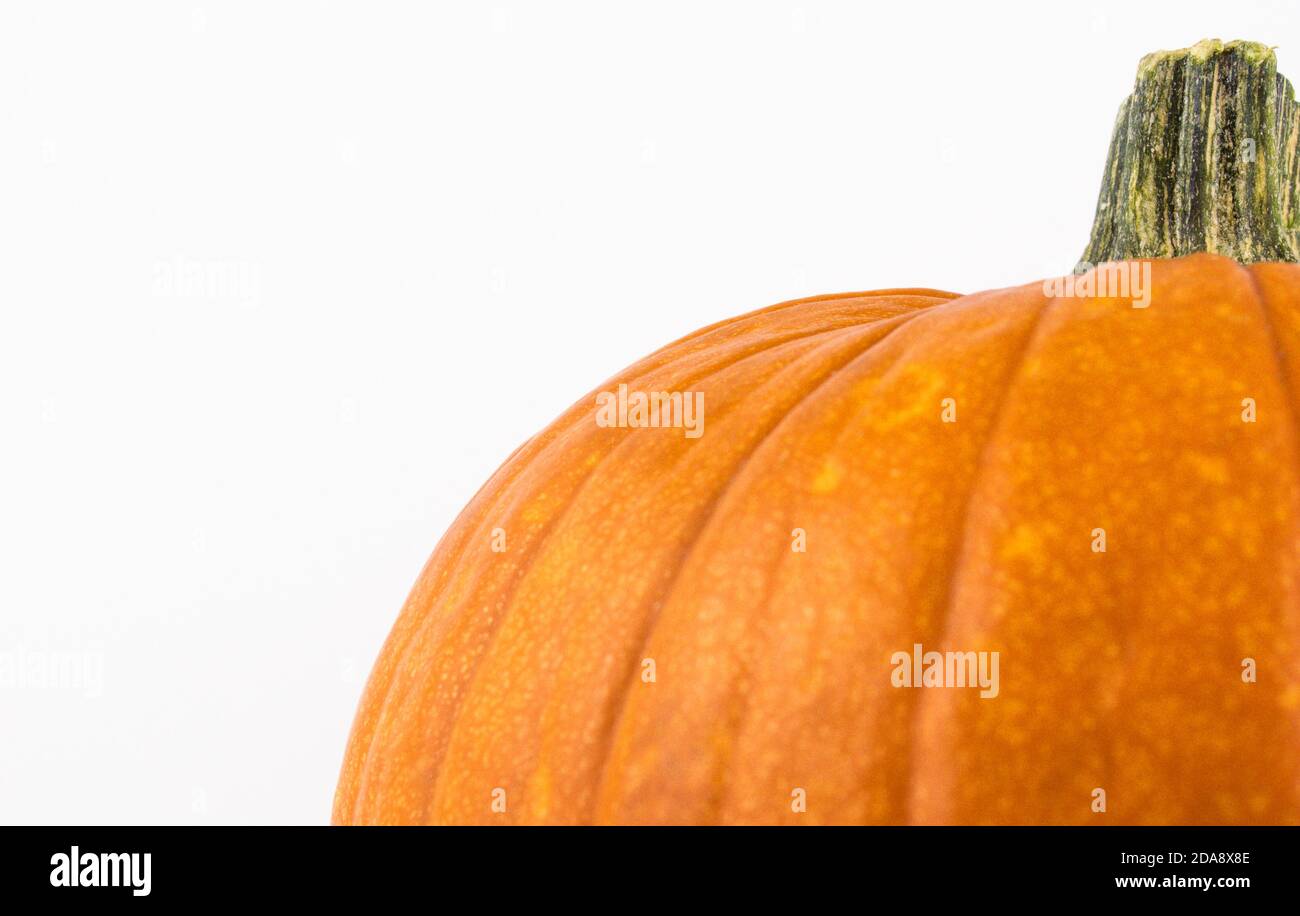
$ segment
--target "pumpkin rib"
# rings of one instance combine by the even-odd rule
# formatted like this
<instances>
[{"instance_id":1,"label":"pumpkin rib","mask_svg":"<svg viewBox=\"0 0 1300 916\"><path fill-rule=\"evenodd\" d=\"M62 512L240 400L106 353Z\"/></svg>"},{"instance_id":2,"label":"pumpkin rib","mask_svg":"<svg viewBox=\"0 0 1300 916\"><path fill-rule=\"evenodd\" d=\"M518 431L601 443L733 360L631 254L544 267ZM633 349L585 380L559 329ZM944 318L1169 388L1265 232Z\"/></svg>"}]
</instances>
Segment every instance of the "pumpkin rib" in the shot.
<instances>
[{"instance_id":1,"label":"pumpkin rib","mask_svg":"<svg viewBox=\"0 0 1300 916\"><path fill-rule=\"evenodd\" d=\"M406 664L410 653L421 641L421 637L439 618L439 614L426 614L422 624L412 627L401 647L393 646L391 652L395 654L387 683L382 698L377 702L378 717L369 737L368 747L362 758L361 770L363 774L373 771L372 763L376 752L376 743L386 721L386 713L392 711L393 689L397 680L396 673ZM767 344L755 350L740 353L735 360L710 367L707 371L686 378L682 383L687 386L696 384L711 376L740 364L751 358L781 347L839 331L846 331L878 322L880 318L871 318L866 320L827 328L818 328L807 333L794 335ZM495 508L511 503L519 495L508 485L482 508L480 520L475 526L466 529L464 537L458 544L470 543L476 535L482 535ZM545 455L551 446L563 447L564 433L571 429L572 424L545 443L541 443L538 451L528 456L526 460L530 464L545 460ZM499 480L501 474L528 443L513 452L511 458L483 485L462 514L471 507L480 495L490 491ZM586 483L603 462L632 439L627 438L617 444L590 469L572 495L570 503L579 495ZM625 380L632 384L649 372L669 370L676 363L688 360L694 355L686 352L680 359L672 359L646 367L642 374ZM575 422L584 415L578 408L590 403L590 393L546 427L543 433L564 421L567 413ZM547 524L546 528L540 535L535 549L539 548L545 541L551 527L562 519L563 512ZM363 802L364 777L362 781L356 788L352 802L354 806ZM511 593L530 567L526 565L517 570L515 579L511 586ZM449 556L459 555L459 550L443 553L441 543L435 548L432 560L442 555ZM916 307L915 311L901 314L913 315L934 307L934 305ZM437 598L432 596L422 603L423 608L436 605ZM389 657L391 648L386 645L381 653L381 659ZM632 368L652 360L655 353L636 363ZM476 662L481 662L490 648L490 641ZM413 590L417 589L424 578L423 571ZM493 628L493 635L499 628L499 620ZM434 793L430 793L428 803L432 803L436 788ZM462 692L461 699L468 694L468 689ZM474 586L470 585L467 590L473 592ZM474 682L471 674L470 687ZM852 298L846 296L833 298Z\"/></svg>"},{"instance_id":2,"label":"pumpkin rib","mask_svg":"<svg viewBox=\"0 0 1300 916\"><path fill-rule=\"evenodd\" d=\"M1272 274L1285 272L1294 273L1288 266L1253 264L1244 267L1254 282L1269 332L1274 342L1276 360L1282 388L1290 410L1295 454L1300 452L1300 388L1297 377L1292 370L1293 363L1273 315L1272 300L1265 290L1268 282L1261 282L1260 273ZM1295 585L1293 579L1292 592L1294 603L1292 607L1293 615L1300 611L1300 600L1295 600ZM1300 724L1293 712L1292 719L1292 734L1300 733ZM1290 627L1292 633L1298 629L1294 622ZM1289 465L1295 470L1298 466L1292 461ZM1300 543L1300 531L1294 537ZM1300 470L1296 470L1296 476L1300 478ZM1289 823L1298 823L1294 819Z\"/></svg>"},{"instance_id":3,"label":"pumpkin rib","mask_svg":"<svg viewBox=\"0 0 1300 916\"><path fill-rule=\"evenodd\" d=\"M1144 622L1129 615L1104 619L1099 625L1109 627L1114 636L1115 643L1121 647L1127 662L1119 667L1119 672L1115 677L1117 693L1121 696L1129 696L1143 690L1143 684L1134 673L1133 658L1133 647L1144 626ZM1100 744L1101 762L1097 782L1099 786L1112 784L1121 780L1124 772L1123 761L1117 758L1114 745L1108 741ZM1104 716L1106 728L1112 729L1118 734L1125 734L1131 726L1126 720L1121 706L1117 704L1115 709L1107 711ZM1220 260L1218 255L1189 255L1193 258L1209 257L1212 263ZM1123 606L1123 597L1117 597L1112 603L1119 608Z\"/></svg>"},{"instance_id":4,"label":"pumpkin rib","mask_svg":"<svg viewBox=\"0 0 1300 916\"><path fill-rule=\"evenodd\" d=\"M953 546L949 573L946 578L947 589L939 617L938 629L941 634L940 647L948 646L949 625L954 614L957 586L965 565L972 507L979 492L990 454L1003 426L1006 408L1011 399L1011 394L1029 356L1037 343L1051 308L1059 299L1045 297L1037 314L1024 333L1024 341L1017 354L1009 360L1001 387L1002 394L990 420L987 433L977 455L966 498L963 504L958 529L959 533ZM927 696L918 697L909 693L906 698L909 703L908 719L910 739L906 744L909 763L907 767L908 779L904 809L907 823L915 824L914 802L917 768L910 763L916 751L919 722Z\"/></svg>"},{"instance_id":5,"label":"pumpkin rib","mask_svg":"<svg viewBox=\"0 0 1300 916\"><path fill-rule=\"evenodd\" d=\"M695 548L713 520L745 468L799 408L809 401L829 383L891 337L895 331L939 307L935 306L880 320L880 324L891 321L895 322L883 335L871 341L861 350L851 355L844 364L834 369L813 387L804 393L781 414L742 458L718 492L710 499L706 513L683 551L670 579L652 603L654 609L642 629L638 652L632 656L634 664L639 664L639 659L651 641L662 612ZM603 760L595 796L597 807L604 788L613 747L627 711L627 702L636 673L635 668L624 678L610 705L614 712L602 733L599 756Z\"/></svg>"},{"instance_id":6,"label":"pumpkin rib","mask_svg":"<svg viewBox=\"0 0 1300 916\"><path fill-rule=\"evenodd\" d=\"M1294 451L1300 454L1300 407L1297 403L1295 377L1291 369L1291 363L1274 318L1271 301L1256 271L1260 264L1238 265L1244 271L1253 287L1264 327L1271 341L1279 384L1286 402L1286 411L1290 418L1291 435ZM1300 471L1296 471L1295 476L1300 477Z\"/></svg>"},{"instance_id":7,"label":"pumpkin rib","mask_svg":"<svg viewBox=\"0 0 1300 916\"><path fill-rule=\"evenodd\" d=\"M1020 353L1010 353L1004 358L1007 366L1003 373L1009 377L1018 375L1029 341L1039 329L1043 315L1040 311L1025 317L1021 333L1026 343ZM720 795L713 799L705 817L706 822L720 822L724 811L730 810L739 790L736 785L719 776L715 776L715 782L724 785ZM731 698L740 711L733 714L737 723L731 730L737 733L747 731L739 724L748 721L752 698L743 695L736 697L734 690ZM847 424L830 443L823 446L822 450L828 454L836 453L848 432ZM1037 284L1031 284L1025 287L1015 287L978 294L980 298L1032 287ZM715 765L715 773L726 772L727 760L720 759ZM934 322L947 312L943 309L928 310ZM779 569L789 559L782 554L777 569L771 578L780 579ZM729 746L729 752L732 757L743 752L741 745ZM923 336L927 332L922 328L926 321L913 326L912 330ZM906 360L910 351L904 350L895 355L899 359ZM995 417L990 419L990 431L996 422ZM756 611L749 619L756 619L760 616ZM953 549L955 554L960 547L960 541ZM973 471L972 478L977 486L976 475ZM969 302L976 297L962 297ZM771 593L765 596L770 603Z\"/></svg>"},{"instance_id":8,"label":"pumpkin rib","mask_svg":"<svg viewBox=\"0 0 1300 916\"><path fill-rule=\"evenodd\" d=\"M1201 256L1155 264L1151 310L1133 312L1125 300L1082 296L1050 314L1015 384L981 481L965 543L965 567L950 579L958 595L948 619L950 645L933 647L1002 650L1002 697L986 704L966 693L926 692L910 764L921 793L913 798L913 823L1087 823L1102 820L1086 804L1092 787L1104 787L1112 805L1106 823L1238 822L1295 809L1282 747L1294 747L1297 718L1286 687L1296 633L1297 465L1286 416L1261 414L1258 427L1240 424L1231 395L1256 394L1265 405L1282 403L1250 287L1225 260ZM1258 272L1285 341L1294 347L1296 328L1290 293L1296 269L1271 266ZM1238 687L1237 664L1248 655L1276 673L1257 687ZM1089 553L1086 534L1095 523L1114 536L1109 557ZM1013 550L1021 531L1034 531L1038 553ZM1260 747L1255 759L1232 765L1232 747ZM1291 643L1276 639L1287 628Z\"/></svg>"},{"instance_id":9,"label":"pumpkin rib","mask_svg":"<svg viewBox=\"0 0 1300 916\"><path fill-rule=\"evenodd\" d=\"M483 665L491 655L493 647L513 604L513 595L542 551L545 543L555 529L578 503L588 484L594 479L599 468L615 455L639 447L636 436L625 437L593 467L567 500L565 506L533 547L528 565L520 569L510 584L507 597L501 599L506 610L494 624L487 643L474 661L465 688L461 692L459 706L467 700L479 682ZM901 319L900 325L930 310L933 306L925 306L884 318L879 318L812 334L803 335L797 339L783 342L782 346L837 332L847 333L875 327L885 322ZM441 774L440 769L433 788L426 798L422 818L424 822L429 822L432 808L438 803ZM452 747L465 718L458 714L453 717L445 744L446 749ZM743 359L690 381L686 385L696 384L744 361ZM830 346L829 342L809 350L804 356L815 354ZM857 349L846 358L846 364L859 357L863 351ZM841 366L830 370L828 377L840 370ZM767 352L778 347L768 347L761 352ZM869 347L881 338L877 338L867 345ZM779 424L784 414L773 425Z\"/></svg>"},{"instance_id":10,"label":"pumpkin rib","mask_svg":"<svg viewBox=\"0 0 1300 916\"><path fill-rule=\"evenodd\" d=\"M1245 273L1254 290L1265 329L1272 343L1279 382L1287 401L1287 411L1291 419L1292 437L1300 451L1300 412L1297 408L1295 397L1295 385L1288 358L1276 325L1273 319L1269 299L1255 271L1255 265L1239 265L1240 269Z\"/></svg>"},{"instance_id":11,"label":"pumpkin rib","mask_svg":"<svg viewBox=\"0 0 1300 916\"><path fill-rule=\"evenodd\" d=\"M1293 454L1300 453L1300 398L1300 381L1293 369L1294 364L1274 316L1275 311L1274 300L1266 291L1266 283L1260 281L1260 272L1292 272L1290 266L1253 264L1244 267L1257 287L1259 299L1269 332L1274 342L1279 378L1289 409L1294 447ZM1300 732L1294 713L1292 719L1292 735ZM1300 466L1291 461L1290 466L1297 477L1300 477ZM1293 617L1300 612L1300 600L1292 604ZM1294 633L1297 626L1293 623L1289 628ZM1284 611L1283 616L1283 628L1287 628ZM1294 815L1291 823L1298 823ZM1296 593L1292 590L1293 600ZM1293 798L1299 793L1293 792ZM1300 534L1295 540L1300 541Z\"/></svg>"},{"instance_id":12,"label":"pumpkin rib","mask_svg":"<svg viewBox=\"0 0 1300 916\"><path fill-rule=\"evenodd\" d=\"M723 785L720 791L715 791L709 800L703 820L707 823L721 823L720 818L734 794L732 786L726 784L719 776L726 771L737 752L735 745L728 745L724 751L717 754L714 763L713 786ZM745 691L730 690L729 695L730 702L726 714L734 732L738 732L750 713L751 705L749 694ZM771 606L772 590L767 590L761 603L753 608L754 613L746 620L746 630L752 629L752 621L762 616L760 612L767 610ZM777 550L777 559L770 577L773 582L780 579L781 570L788 561L789 550L782 548ZM828 453L833 452L846 433L842 429L831 445L825 447ZM840 371L847 371L862 358L871 354L864 350ZM931 309L916 318L922 318L940 313L938 309ZM743 675L750 674L742 658L739 662ZM867 349L874 351L886 338L882 338ZM807 403L816 392L810 392L799 404ZM896 359L904 359L905 351L896 355ZM738 470L731 482L740 477ZM792 408L787 415L791 415L796 411Z\"/></svg>"},{"instance_id":13,"label":"pumpkin rib","mask_svg":"<svg viewBox=\"0 0 1300 916\"><path fill-rule=\"evenodd\" d=\"M654 350L643 359L650 359L667 350L717 330L754 318L767 317L776 312L799 306L807 306L854 298L899 298L903 297L934 298L950 301L961 298L966 294L927 288L892 288L857 292L822 294L780 302L721 320L697 329Z\"/></svg>"}]
</instances>

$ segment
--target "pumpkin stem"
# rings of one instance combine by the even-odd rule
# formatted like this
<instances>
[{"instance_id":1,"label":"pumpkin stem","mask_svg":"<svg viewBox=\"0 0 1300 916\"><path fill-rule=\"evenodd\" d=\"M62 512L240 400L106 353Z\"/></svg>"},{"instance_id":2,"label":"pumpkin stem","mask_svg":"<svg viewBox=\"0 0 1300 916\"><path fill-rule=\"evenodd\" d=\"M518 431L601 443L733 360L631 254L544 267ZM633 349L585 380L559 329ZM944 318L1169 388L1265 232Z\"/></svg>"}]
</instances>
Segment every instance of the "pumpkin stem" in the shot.
<instances>
[{"instance_id":1,"label":"pumpkin stem","mask_svg":"<svg viewBox=\"0 0 1300 916\"><path fill-rule=\"evenodd\" d=\"M1136 258L1166 258L1204 251L1229 256L1243 263L1263 261L1300 261L1300 157L1300 117L1291 83L1277 72L1273 49L1255 42L1207 40L1186 49L1148 54L1139 64L1134 92L1121 105L1111 141L1091 236L1082 260L1090 264Z\"/></svg>"}]
</instances>

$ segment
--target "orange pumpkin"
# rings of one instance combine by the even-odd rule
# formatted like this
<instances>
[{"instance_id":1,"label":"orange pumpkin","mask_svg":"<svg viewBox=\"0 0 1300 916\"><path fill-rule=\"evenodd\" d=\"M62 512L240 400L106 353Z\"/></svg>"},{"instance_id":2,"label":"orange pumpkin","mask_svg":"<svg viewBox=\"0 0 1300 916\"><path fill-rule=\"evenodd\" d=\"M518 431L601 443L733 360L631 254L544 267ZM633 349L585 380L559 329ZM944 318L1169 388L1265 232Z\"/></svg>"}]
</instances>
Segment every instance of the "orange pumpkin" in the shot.
<instances>
[{"instance_id":1,"label":"orange pumpkin","mask_svg":"<svg viewBox=\"0 0 1300 916\"><path fill-rule=\"evenodd\" d=\"M335 800L336 823L1208 823L1300 822L1300 265L1242 264L1241 250L1128 262L1150 266L1148 307L1118 295L1063 294L1041 283L967 296L909 288L800 299L717 324L663 348L598 389L703 394L704 432L599 425L595 392L518 450L481 490L435 549L382 652L361 701ZM997 690L899 686L899 668L916 651L998 653ZM1255 46L1222 45L1206 59L1257 53Z\"/></svg>"}]
</instances>

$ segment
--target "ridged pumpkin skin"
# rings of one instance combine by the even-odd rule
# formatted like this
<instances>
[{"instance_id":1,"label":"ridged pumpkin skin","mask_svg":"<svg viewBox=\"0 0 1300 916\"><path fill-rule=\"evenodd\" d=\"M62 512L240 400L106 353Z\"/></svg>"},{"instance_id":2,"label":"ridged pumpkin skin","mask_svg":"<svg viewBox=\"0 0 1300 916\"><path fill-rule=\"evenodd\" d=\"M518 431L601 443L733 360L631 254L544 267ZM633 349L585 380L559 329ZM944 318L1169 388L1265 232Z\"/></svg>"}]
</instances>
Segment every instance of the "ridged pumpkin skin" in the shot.
<instances>
[{"instance_id":1,"label":"ridged pumpkin skin","mask_svg":"<svg viewBox=\"0 0 1300 916\"><path fill-rule=\"evenodd\" d=\"M1151 307L1105 298L1047 298L1041 283L961 297L927 290L895 290L798 300L720 323L663 348L597 390L703 391L705 434L690 440L678 429L600 428L590 395L517 451L480 491L444 537L415 586L373 671L355 722L334 804L336 823L912 823L1079 824L1300 823L1300 461L1295 404L1300 403L1300 265L1254 265L1206 254L1153 262ZM982 700L977 689L893 687L891 655L919 643L927 650L1000 652L1000 695ZM1257 422L1243 422L1243 398L1256 400ZM792 550L792 529L806 530L806 553ZM1245 658L1256 660L1258 682L1242 681ZM943 399L955 399L956 422L942 421ZM494 528L506 531L507 551L492 551ZM1093 552L1095 528L1106 530L1106 553ZM1106 790L1106 812L1093 812L1095 788ZM641 679L645 658L654 659L655 681ZM806 811L794 811L794 790L806 792Z\"/></svg>"}]
</instances>

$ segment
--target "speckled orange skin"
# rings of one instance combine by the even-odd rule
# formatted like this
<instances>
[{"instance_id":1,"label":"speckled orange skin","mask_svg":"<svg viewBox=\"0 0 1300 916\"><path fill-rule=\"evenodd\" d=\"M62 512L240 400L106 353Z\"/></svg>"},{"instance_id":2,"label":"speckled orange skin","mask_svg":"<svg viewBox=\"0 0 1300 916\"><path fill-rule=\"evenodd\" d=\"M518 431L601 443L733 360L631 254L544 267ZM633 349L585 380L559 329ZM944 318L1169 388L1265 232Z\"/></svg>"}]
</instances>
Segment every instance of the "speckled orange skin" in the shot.
<instances>
[{"instance_id":1,"label":"speckled orange skin","mask_svg":"<svg viewBox=\"0 0 1300 916\"><path fill-rule=\"evenodd\" d=\"M719 323L662 349L599 388L704 391L705 435L690 441L679 430L599 428L589 396L514 453L458 518L423 571L375 667L356 718L334 805L336 823L912 823L1075 824L1296 823L1300 820L1300 479L1296 404L1300 402L1300 267L1198 255L1155 263L1150 308L1119 300L1046 298L1040 284L961 297L920 289L801 299ZM975 689L893 688L890 655L917 643L928 649L1000 651L1000 696L982 700ZM941 422L942 399L956 399L957 423ZM1256 659L1258 683L1242 682L1242 659ZM1242 422L1242 400L1257 400L1258 422ZM507 552L491 551L491 530L507 531ZM793 528L807 530L807 552L791 550ZM1092 529L1106 529L1107 552L1093 553ZM656 681L642 682L642 659L655 659ZM1106 813L1093 812L1093 789L1106 790ZM794 789L806 790L806 812L791 809ZM505 789L506 811L491 809L495 788Z\"/></svg>"}]
</instances>

